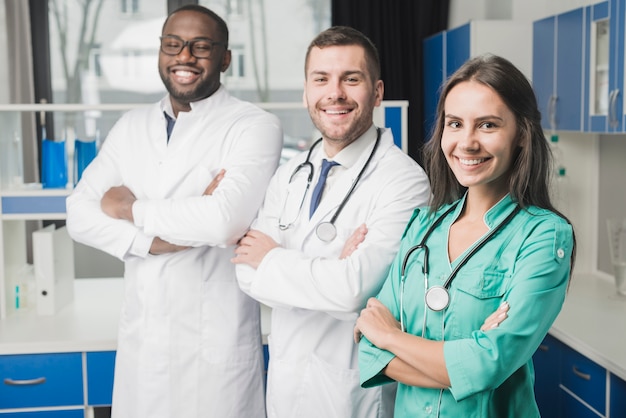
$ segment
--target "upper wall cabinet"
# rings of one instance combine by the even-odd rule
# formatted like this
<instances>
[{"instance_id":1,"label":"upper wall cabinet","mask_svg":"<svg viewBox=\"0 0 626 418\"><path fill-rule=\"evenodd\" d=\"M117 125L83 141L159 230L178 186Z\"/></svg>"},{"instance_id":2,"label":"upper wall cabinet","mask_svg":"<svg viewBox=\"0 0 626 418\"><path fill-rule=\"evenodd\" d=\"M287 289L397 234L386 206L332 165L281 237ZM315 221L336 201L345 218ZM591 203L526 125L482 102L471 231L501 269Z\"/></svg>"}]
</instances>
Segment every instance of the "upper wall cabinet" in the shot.
<instances>
[{"instance_id":1,"label":"upper wall cabinet","mask_svg":"<svg viewBox=\"0 0 626 418\"><path fill-rule=\"evenodd\" d=\"M585 11L584 7L568 12L542 19L533 23L532 80L542 118L542 126L547 130L563 130L580 131L584 130L583 121L583 102L585 80L583 76L583 58Z\"/></svg>"},{"instance_id":2,"label":"upper wall cabinet","mask_svg":"<svg viewBox=\"0 0 626 418\"><path fill-rule=\"evenodd\" d=\"M602 133L618 133L626 131L624 94L625 30L626 0L608 0L533 22L533 50L532 79L542 117L542 126L549 131L563 130Z\"/></svg>"},{"instance_id":3,"label":"upper wall cabinet","mask_svg":"<svg viewBox=\"0 0 626 418\"><path fill-rule=\"evenodd\" d=\"M588 48L586 48L589 97L585 105L588 112L584 130L590 132L605 133L620 132L624 131L624 41L624 10L625 0L611 0L587 7L586 37Z\"/></svg>"},{"instance_id":4,"label":"upper wall cabinet","mask_svg":"<svg viewBox=\"0 0 626 418\"><path fill-rule=\"evenodd\" d=\"M487 53L498 55L508 59L530 78L531 71L532 47L530 40L532 33L531 25L523 22L495 20L487 21L473 21L456 28L440 32L425 39L423 43L424 75L423 97L424 111L424 138L428 140L436 117L436 110L441 87L445 80L468 59L475 56Z\"/></svg>"}]
</instances>

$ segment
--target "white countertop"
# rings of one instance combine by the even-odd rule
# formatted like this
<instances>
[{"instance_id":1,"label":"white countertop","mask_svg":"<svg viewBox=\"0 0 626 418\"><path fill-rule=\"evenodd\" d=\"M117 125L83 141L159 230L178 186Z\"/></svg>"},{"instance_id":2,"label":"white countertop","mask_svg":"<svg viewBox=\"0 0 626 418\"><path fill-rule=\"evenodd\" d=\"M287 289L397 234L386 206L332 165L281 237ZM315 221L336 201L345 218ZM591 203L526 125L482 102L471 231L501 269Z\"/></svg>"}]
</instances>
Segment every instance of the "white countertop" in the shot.
<instances>
[{"instance_id":1,"label":"white countertop","mask_svg":"<svg viewBox=\"0 0 626 418\"><path fill-rule=\"evenodd\" d=\"M6 319L0 321L0 354L48 353L116 350L118 322L123 294L123 278L106 278L104 279L75 279L75 290L73 302L62 308L57 314L50 316L40 316L31 311L9 315Z\"/></svg>"},{"instance_id":2,"label":"white countertop","mask_svg":"<svg viewBox=\"0 0 626 418\"><path fill-rule=\"evenodd\" d=\"M76 279L74 302L62 309L55 316L38 316L34 313L14 314L0 321L0 355L15 354L96 351L116 350L118 321L123 293L123 278L107 278L103 279ZM602 277L586 275L575 276L570 286L562 311L550 330L550 334L626 381L626 297L616 293L611 276ZM269 332L269 308L262 307L262 326L264 336Z\"/></svg>"},{"instance_id":3,"label":"white countertop","mask_svg":"<svg viewBox=\"0 0 626 418\"><path fill-rule=\"evenodd\" d=\"M573 278L562 310L549 333L564 343L607 369L622 379L626 380L626 296L618 295L612 276L602 276L580 275Z\"/></svg>"}]
</instances>

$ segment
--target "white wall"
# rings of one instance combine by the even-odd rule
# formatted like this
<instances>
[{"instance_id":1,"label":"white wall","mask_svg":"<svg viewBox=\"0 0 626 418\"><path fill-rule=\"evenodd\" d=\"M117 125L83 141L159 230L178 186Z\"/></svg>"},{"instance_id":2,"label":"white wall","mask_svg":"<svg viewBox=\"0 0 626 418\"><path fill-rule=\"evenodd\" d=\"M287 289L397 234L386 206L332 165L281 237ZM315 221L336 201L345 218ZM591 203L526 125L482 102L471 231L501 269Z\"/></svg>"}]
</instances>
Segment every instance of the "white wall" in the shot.
<instances>
[{"instance_id":1,"label":"white wall","mask_svg":"<svg viewBox=\"0 0 626 418\"><path fill-rule=\"evenodd\" d=\"M471 20L484 20L512 19L512 0L450 0L450 6L448 24L448 28L454 28L464 24Z\"/></svg>"},{"instance_id":2,"label":"white wall","mask_svg":"<svg viewBox=\"0 0 626 418\"><path fill-rule=\"evenodd\" d=\"M544 0L512 0L513 4L512 11L512 18L515 20L533 21L538 19L556 14L588 5L599 3L602 0L552 0L548 1ZM455 1L459 0L451 0Z\"/></svg>"},{"instance_id":3,"label":"white wall","mask_svg":"<svg viewBox=\"0 0 626 418\"><path fill-rule=\"evenodd\" d=\"M466 23L471 20L496 19L508 19L531 22L538 19L583 6L597 3L601 0L552 0L548 1L544 0L450 0L449 28L453 28Z\"/></svg>"}]
</instances>

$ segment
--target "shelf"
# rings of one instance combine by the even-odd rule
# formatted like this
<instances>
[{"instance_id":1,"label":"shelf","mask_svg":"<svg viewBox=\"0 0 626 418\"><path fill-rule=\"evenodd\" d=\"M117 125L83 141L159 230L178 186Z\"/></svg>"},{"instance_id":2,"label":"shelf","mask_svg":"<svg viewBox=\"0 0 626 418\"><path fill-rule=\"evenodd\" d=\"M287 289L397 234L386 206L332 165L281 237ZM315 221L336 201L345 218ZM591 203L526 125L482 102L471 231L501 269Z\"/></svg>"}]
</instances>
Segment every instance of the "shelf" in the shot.
<instances>
[{"instance_id":1,"label":"shelf","mask_svg":"<svg viewBox=\"0 0 626 418\"><path fill-rule=\"evenodd\" d=\"M0 191L1 206L0 211L3 220L39 220L41 219L52 220L66 219L66 213L65 200L72 190L70 189L27 189L6 190Z\"/></svg>"}]
</instances>

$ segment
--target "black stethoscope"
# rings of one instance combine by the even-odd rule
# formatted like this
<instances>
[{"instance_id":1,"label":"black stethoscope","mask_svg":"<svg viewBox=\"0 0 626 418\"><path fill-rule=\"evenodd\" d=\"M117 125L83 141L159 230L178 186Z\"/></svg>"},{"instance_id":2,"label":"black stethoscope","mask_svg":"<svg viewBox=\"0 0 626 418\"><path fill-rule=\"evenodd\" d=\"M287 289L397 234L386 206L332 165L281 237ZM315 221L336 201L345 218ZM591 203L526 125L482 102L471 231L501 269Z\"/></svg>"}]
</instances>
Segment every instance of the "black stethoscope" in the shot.
<instances>
[{"instance_id":1,"label":"black stethoscope","mask_svg":"<svg viewBox=\"0 0 626 418\"><path fill-rule=\"evenodd\" d=\"M316 228L316 235L321 241L330 242L334 240L337 234L336 228L334 223L352 194L356 186L372 159L375 153L379 143L381 135L381 130L377 127L377 135L375 143L369 156L362 168L353 182L349 190L335 212L330 221L320 222ZM322 138L320 138L310 147L305 161L297 166L291 175L289 181L290 184L298 172L303 169L308 169L309 173L307 177L307 183L295 217L291 222L283 222L282 219L288 200L288 195L285 201L278 222L280 230L287 230L293 226L302 210L306 195L311 184L314 172L314 168L310 160L312 152L318 144L322 142Z\"/></svg>"},{"instance_id":2,"label":"black stethoscope","mask_svg":"<svg viewBox=\"0 0 626 418\"><path fill-rule=\"evenodd\" d=\"M430 310L436 311L440 311L444 309L449 305L450 297L448 289L452 281L460 269L494 234L509 222L521 210L519 205L498 225L481 238L456 266L442 285L428 286L428 264L429 250L426 244L427 239L437 226L442 222L444 218L458 206L458 202L447 210L429 227L420 243L410 248L404 257L401 269L400 313L401 330L405 332L404 319L404 311L403 302L405 279L405 272L410 255L415 251L419 249L424 249L424 260L422 269L424 274L425 298L425 303Z\"/></svg>"}]
</instances>

